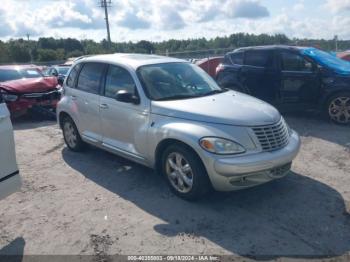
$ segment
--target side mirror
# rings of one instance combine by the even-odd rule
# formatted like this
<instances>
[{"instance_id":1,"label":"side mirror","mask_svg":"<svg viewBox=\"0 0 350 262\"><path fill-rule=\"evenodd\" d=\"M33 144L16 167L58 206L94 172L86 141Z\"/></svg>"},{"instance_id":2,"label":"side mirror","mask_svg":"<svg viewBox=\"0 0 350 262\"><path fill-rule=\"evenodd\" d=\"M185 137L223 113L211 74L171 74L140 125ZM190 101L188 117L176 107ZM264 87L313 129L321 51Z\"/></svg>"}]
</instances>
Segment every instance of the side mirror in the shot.
<instances>
[{"instance_id":1,"label":"side mirror","mask_svg":"<svg viewBox=\"0 0 350 262\"><path fill-rule=\"evenodd\" d=\"M116 100L122 102L136 104L140 104L140 100L138 96L133 93L130 92L130 91L123 89L124 90L119 90L116 94Z\"/></svg>"},{"instance_id":2,"label":"side mirror","mask_svg":"<svg viewBox=\"0 0 350 262\"><path fill-rule=\"evenodd\" d=\"M52 76L58 77L58 73L54 71L53 73L52 71Z\"/></svg>"}]
</instances>

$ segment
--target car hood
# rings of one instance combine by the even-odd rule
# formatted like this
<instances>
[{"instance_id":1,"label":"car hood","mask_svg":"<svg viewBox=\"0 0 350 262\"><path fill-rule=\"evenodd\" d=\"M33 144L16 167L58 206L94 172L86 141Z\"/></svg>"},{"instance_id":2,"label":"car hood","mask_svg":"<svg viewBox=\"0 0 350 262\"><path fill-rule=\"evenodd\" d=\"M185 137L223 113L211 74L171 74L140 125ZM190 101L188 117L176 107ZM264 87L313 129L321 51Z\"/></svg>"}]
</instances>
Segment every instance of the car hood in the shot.
<instances>
[{"instance_id":1,"label":"car hood","mask_svg":"<svg viewBox=\"0 0 350 262\"><path fill-rule=\"evenodd\" d=\"M0 83L0 87L5 90L9 92L16 93L24 94L25 93L31 93L44 92L49 91L55 89L58 83L57 84L57 79L54 77L43 77L41 78L31 78L21 79L10 81Z\"/></svg>"},{"instance_id":2,"label":"car hood","mask_svg":"<svg viewBox=\"0 0 350 262\"><path fill-rule=\"evenodd\" d=\"M179 100L167 101L152 101L152 106L151 110L153 114L164 115L164 116L180 118L195 121L207 122L211 123L244 126L251 126L266 125L276 123L281 117L280 113L272 106L260 100L238 92L232 91L222 93L210 96Z\"/></svg>"}]
</instances>

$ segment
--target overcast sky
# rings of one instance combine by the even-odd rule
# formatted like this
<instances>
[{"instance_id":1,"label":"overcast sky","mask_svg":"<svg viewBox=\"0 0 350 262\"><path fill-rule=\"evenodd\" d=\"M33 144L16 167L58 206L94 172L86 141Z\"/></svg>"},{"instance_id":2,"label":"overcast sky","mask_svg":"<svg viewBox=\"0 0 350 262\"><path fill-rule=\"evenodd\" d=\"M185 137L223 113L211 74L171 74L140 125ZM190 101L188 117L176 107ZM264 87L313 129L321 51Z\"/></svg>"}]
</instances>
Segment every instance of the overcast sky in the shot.
<instances>
[{"instance_id":1,"label":"overcast sky","mask_svg":"<svg viewBox=\"0 0 350 262\"><path fill-rule=\"evenodd\" d=\"M238 32L275 34L273 33L283 33L290 37L311 38L332 38L337 34L340 39L350 39L350 0L112 0L112 6L110 10L110 21L112 41L134 41L141 40L160 41L172 38L181 39L205 37L209 38L227 35ZM80 39L93 39L99 41L106 37L104 14L103 10L98 7L99 0L1 0L0 11L0 39L5 40L11 38L25 37L28 32L35 39L42 36L47 37L74 37Z\"/></svg>"}]
</instances>

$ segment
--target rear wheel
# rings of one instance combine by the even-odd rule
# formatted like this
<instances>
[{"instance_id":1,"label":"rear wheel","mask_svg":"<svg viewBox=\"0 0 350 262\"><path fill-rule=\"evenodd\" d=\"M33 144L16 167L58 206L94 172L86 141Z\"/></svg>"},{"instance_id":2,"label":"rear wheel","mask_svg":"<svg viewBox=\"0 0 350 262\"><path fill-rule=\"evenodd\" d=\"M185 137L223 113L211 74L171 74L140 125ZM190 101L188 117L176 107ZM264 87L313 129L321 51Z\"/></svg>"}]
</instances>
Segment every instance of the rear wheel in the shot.
<instances>
[{"instance_id":1,"label":"rear wheel","mask_svg":"<svg viewBox=\"0 0 350 262\"><path fill-rule=\"evenodd\" d=\"M175 144L168 147L164 152L162 158L162 170L172 191L178 196L187 200L194 200L199 198L209 191L210 187L210 182L205 168L201 160L193 150L189 149L187 146L179 144Z\"/></svg>"},{"instance_id":2,"label":"rear wheel","mask_svg":"<svg viewBox=\"0 0 350 262\"><path fill-rule=\"evenodd\" d=\"M86 145L82 140L80 136L76 126L73 120L69 117L65 117L62 122L62 126L64 139L66 144L70 150L77 152L78 152L82 151L85 147Z\"/></svg>"},{"instance_id":3,"label":"rear wheel","mask_svg":"<svg viewBox=\"0 0 350 262\"><path fill-rule=\"evenodd\" d=\"M333 96L328 100L327 107L327 111L329 118L333 121L338 124L344 124L342 125L350 124L350 92L343 92L337 94Z\"/></svg>"}]
</instances>

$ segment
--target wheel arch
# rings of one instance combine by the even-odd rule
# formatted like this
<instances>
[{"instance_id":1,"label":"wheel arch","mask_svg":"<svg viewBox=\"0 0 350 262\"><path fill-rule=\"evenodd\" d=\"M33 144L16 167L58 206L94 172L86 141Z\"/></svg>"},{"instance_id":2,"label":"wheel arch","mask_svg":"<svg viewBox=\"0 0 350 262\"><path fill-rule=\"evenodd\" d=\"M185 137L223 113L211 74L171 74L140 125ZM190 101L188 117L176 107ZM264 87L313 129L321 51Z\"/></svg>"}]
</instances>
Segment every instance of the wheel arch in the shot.
<instances>
[{"instance_id":1,"label":"wheel arch","mask_svg":"<svg viewBox=\"0 0 350 262\"><path fill-rule=\"evenodd\" d=\"M182 145L183 146L195 153L198 158L202 161L202 160L199 154L197 153L195 149L188 144L178 139L174 138L166 138L161 141L158 144L155 151L155 162L154 167L157 172L159 172L161 171L162 159L162 155L166 149L167 148L171 145L176 144Z\"/></svg>"},{"instance_id":2,"label":"wheel arch","mask_svg":"<svg viewBox=\"0 0 350 262\"><path fill-rule=\"evenodd\" d=\"M63 128L63 122L64 118L68 117L72 119L74 121L72 117L66 112L65 111L61 111L59 114L58 119L59 125L62 130Z\"/></svg>"},{"instance_id":3,"label":"wheel arch","mask_svg":"<svg viewBox=\"0 0 350 262\"><path fill-rule=\"evenodd\" d=\"M350 89L339 89L335 90L331 92L329 92L322 97L321 100L320 105L321 109L326 107L327 106L330 99L334 96L341 93L349 93L350 95Z\"/></svg>"}]
</instances>

